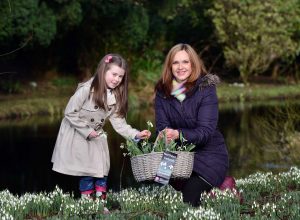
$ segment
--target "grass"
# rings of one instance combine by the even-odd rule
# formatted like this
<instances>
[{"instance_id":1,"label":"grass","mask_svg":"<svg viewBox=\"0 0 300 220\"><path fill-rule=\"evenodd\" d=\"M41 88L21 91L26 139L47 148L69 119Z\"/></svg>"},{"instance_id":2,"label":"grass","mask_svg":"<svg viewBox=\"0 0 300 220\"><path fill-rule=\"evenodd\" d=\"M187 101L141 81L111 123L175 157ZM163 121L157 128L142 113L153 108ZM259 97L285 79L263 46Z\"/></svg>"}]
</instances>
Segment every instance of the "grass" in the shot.
<instances>
[{"instance_id":1,"label":"grass","mask_svg":"<svg viewBox=\"0 0 300 220\"><path fill-rule=\"evenodd\" d=\"M23 118L28 117L34 115L49 115L53 116L55 115L62 114L63 109L64 109L67 102L67 98L65 97L57 98L53 97L49 97L47 98L33 98L23 99L11 101L10 100L1 102L0 105L0 119L3 118Z\"/></svg>"},{"instance_id":2,"label":"grass","mask_svg":"<svg viewBox=\"0 0 300 220\"><path fill-rule=\"evenodd\" d=\"M0 218L3 219L150 219L202 219L206 220L223 219L243 219L254 220L266 219L270 220L285 219L300 219L300 170L296 167L292 167L289 171L276 174L259 172L242 179L238 179L236 183L238 191L243 197L242 202L238 196L236 191L213 189L212 193L202 195L202 203L200 207L194 208L182 202L182 196L180 192L176 191L170 186L145 185L139 188L132 188L124 189L119 192L109 192L107 201L85 199L77 199L71 194L64 193L58 187L52 192L48 193L44 192L32 194L27 193L20 196L13 195L8 190L0 191ZM104 207L110 208L111 214L105 216L103 212Z\"/></svg>"},{"instance_id":3,"label":"grass","mask_svg":"<svg viewBox=\"0 0 300 220\"><path fill-rule=\"evenodd\" d=\"M30 84L21 86L20 92L17 94L0 94L0 119L6 118L23 117L40 114L53 115L62 113L70 97L74 92L76 88L76 80L68 78L63 78L45 82L39 82L34 87ZM250 85L221 83L218 87L217 91L220 103L223 105L234 102L242 103L257 102L264 102L267 100L278 100L286 98L296 98L300 97L300 84L294 84L288 85L284 84L280 85L276 84L252 84ZM130 109L134 109L147 108L153 104L154 94L153 90L154 86L154 82L150 80L148 84L144 81L139 83L130 83L129 90L129 105Z\"/></svg>"},{"instance_id":4,"label":"grass","mask_svg":"<svg viewBox=\"0 0 300 220\"><path fill-rule=\"evenodd\" d=\"M241 102L250 101L260 101L276 99L292 98L296 98L300 96L300 84L284 85L260 84L254 84L247 86L240 84L230 84L222 83L218 88L218 95L220 102L224 102L237 101Z\"/></svg>"},{"instance_id":5,"label":"grass","mask_svg":"<svg viewBox=\"0 0 300 220\"><path fill-rule=\"evenodd\" d=\"M49 82L42 82L36 83L36 86L31 86L31 84L23 84L21 89L19 93L13 94L0 94L0 119L9 118L21 118L28 117L34 115L57 115L61 114L64 110L68 100L76 89L76 83L71 80L54 80ZM63 84L63 82L67 84Z\"/></svg>"}]
</instances>

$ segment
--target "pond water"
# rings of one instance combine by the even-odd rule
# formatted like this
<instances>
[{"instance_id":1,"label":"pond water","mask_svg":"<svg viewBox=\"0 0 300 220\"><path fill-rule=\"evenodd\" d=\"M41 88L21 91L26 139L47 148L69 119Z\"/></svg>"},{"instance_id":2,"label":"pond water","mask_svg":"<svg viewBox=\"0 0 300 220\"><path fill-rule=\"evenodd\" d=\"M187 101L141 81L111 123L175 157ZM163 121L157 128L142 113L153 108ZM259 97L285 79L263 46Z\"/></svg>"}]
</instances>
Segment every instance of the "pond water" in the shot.
<instances>
[{"instance_id":1,"label":"pond water","mask_svg":"<svg viewBox=\"0 0 300 220\"><path fill-rule=\"evenodd\" d=\"M288 127L294 126L299 132L299 119L296 123L287 126L287 119L282 120L279 116L282 112L287 113L282 109L287 109L292 118L295 112L299 113L300 103L287 104L284 100L279 102L273 102L253 104L240 104L220 105L219 128L223 134L227 144L230 157L230 168L228 174L238 178L242 178L258 171L271 171L275 173L288 170L292 166L299 165L299 159L300 153L299 146L295 147L291 146L287 143L286 138L278 138L277 136L290 134L283 129L292 130ZM29 192L52 191L56 185L60 186L64 191L73 192L78 197L78 178L59 174L51 170L52 166L51 159L53 149L61 121L61 117L38 116L25 119L5 120L0 121L1 156L0 177L0 190L7 189L12 193L21 194ZM118 147L125 140L114 131L108 122L105 128L109 135L108 140L110 148L111 164L111 168L108 181L109 188L116 191L122 188L140 185L134 179L132 174L129 158L123 158L123 151ZM145 129L147 120L154 122L154 113L150 110L145 109L129 113L127 121L135 127L141 129ZM271 144L270 140L275 139L280 141L276 144Z\"/></svg>"}]
</instances>

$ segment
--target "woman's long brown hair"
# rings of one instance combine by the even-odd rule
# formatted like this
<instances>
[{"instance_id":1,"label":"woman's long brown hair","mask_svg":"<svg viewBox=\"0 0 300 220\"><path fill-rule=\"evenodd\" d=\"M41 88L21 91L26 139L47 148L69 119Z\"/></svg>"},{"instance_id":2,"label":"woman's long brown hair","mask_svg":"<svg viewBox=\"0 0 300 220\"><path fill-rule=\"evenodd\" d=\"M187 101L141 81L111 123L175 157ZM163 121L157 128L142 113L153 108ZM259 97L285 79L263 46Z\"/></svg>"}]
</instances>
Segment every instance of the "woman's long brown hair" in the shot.
<instances>
[{"instance_id":1,"label":"woman's long brown hair","mask_svg":"<svg viewBox=\"0 0 300 220\"><path fill-rule=\"evenodd\" d=\"M200 75L205 75L207 72L202 61L199 57L195 50L190 46L190 45L181 43L176 45L171 48L167 55L164 63L162 72L161 77L157 83L155 87L155 92L159 91L163 92L165 96L169 97L171 96L173 75L172 70L172 64L176 53L183 50L187 52L190 60L191 64L192 71L190 76L185 84L187 91L192 87L193 87Z\"/></svg>"},{"instance_id":2,"label":"woman's long brown hair","mask_svg":"<svg viewBox=\"0 0 300 220\"><path fill-rule=\"evenodd\" d=\"M92 82L90 91L93 92L93 101L101 108L108 110L107 101L107 90L108 88L105 81L105 76L106 72L110 69L113 64L125 70L123 78L121 82L117 87L112 90L115 95L117 104L116 105L117 108L116 113L121 117L125 117L128 110L128 67L127 63L123 57L118 54L108 54L103 57L99 63L95 73L94 78Z\"/></svg>"}]
</instances>

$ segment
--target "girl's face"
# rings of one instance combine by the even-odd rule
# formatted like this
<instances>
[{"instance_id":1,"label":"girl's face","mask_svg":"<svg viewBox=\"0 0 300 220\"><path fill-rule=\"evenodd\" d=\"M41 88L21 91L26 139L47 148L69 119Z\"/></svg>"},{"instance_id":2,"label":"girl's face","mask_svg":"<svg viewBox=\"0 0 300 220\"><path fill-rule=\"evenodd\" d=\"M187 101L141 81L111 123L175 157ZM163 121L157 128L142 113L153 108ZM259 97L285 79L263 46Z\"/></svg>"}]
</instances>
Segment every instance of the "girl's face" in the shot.
<instances>
[{"instance_id":1,"label":"girl's face","mask_svg":"<svg viewBox=\"0 0 300 220\"><path fill-rule=\"evenodd\" d=\"M116 65L111 65L110 67L105 74L105 81L108 88L113 89L117 87L121 82L125 74L125 70Z\"/></svg>"},{"instance_id":2,"label":"girl's face","mask_svg":"<svg viewBox=\"0 0 300 220\"><path fill-rule=\"evenodd\" d=\"M177 82L182 82L188 79L188 78L191 74L192 70L191 68L191 64L188 53L184 50L180 50L182 51L178 51L175 55L172 64L172 72Z\"/></svg>"}]
</instances>

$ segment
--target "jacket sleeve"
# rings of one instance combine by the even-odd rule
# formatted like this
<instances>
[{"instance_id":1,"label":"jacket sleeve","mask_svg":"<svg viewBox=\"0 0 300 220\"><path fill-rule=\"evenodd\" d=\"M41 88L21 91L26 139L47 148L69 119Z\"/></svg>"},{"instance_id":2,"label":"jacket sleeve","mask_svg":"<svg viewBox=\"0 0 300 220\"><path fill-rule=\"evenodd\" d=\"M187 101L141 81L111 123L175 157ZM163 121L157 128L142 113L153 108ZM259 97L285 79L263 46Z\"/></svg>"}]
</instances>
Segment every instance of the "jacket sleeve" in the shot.
<instances>
[{"instance_id":1,"label":"jacket sleeve","mask_svg":"<svg viewBox=\"0 0 300 220\"><path fill-rule=\"evenodd\" d=\"M90 127L87 122L86 122L79 117L79 112L83 105L85 101L88 97L90 88L89 86L81 86L70 99L65 110L64 115L66 120L70 123L71 127L75 128L78 132L86 138L88 138L89 134L94 130Z\"/></svg>"},{"instance_id":2,"label":"jacket sleeve","mask_svg":"<svg viewBox=\"0 0 300 220\"><path fill-rule=\"evenodd\" d=\"M135 137L139 132L138 130L133 128L126 122L125 118L119 116L115 113L113 113L109 118L110 121L115 131L125 138L129 138L134 139Z\"/></svg>"},{"instance_id":3,"label":"jacket sleeve","mask_svg":"<svg viewBox=\"0 0 300 220\"><path fill-rule=\"evenodd\" d=\"M215 86L211 86L206 88L200 92L203 92L201 104L200 104L197 116L196 128L191 129L189 128L182 128L180 129L185 139L193 143L201 145L206 143L211 137L214 133L217 127L218 119L218 100Z\"/></svg>"},{"instance_id":4,"label":"jacket sleeve","mask_svg":"<svg viewBox=\"0 0 300 220\"><path fill-rule=\"evenodd\" d=\"M155 115L156 131L157 133L161 131L167 127L170 127L170 123L169 121L166 113L163 106L164 106L162 102L166 102L162 98L157 95L156 94L155 101Z\"/></svg>"}]
</instances>

